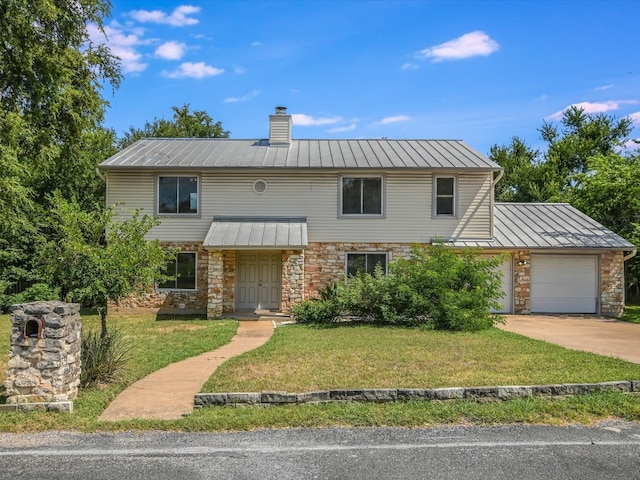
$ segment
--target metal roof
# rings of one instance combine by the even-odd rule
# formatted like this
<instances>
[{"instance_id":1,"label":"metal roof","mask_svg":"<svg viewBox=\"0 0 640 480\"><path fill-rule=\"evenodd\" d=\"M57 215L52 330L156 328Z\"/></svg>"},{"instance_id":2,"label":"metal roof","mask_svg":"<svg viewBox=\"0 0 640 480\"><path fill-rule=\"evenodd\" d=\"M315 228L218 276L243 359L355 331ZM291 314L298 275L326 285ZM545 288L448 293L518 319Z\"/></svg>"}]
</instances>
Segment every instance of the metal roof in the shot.
<instances>
[{"instance_id":1,"label":"metal roof","mask_svg":"<svg viewBox=\"0 0 640 480\"><path fill-rule=\"evenodd\" d=\"M211 247L223 249L259 248L298 249L305 248L308 244L306 217L241 217L215 216L203 243L204 247Z\"/></svg>"},{"instance_id":2,"label":"metal roof","mask_svg":"<svg viewBox=\"0 0 640 480\"><path fill-rule=\"evenodd\" d=\"M101 163L100 167L106 169L131 168L139 169L212 168L398 168L467 169L500 170L501 167L460 140L399 140L377 139L345 140L293 140L290 146L269 146L268 140L202 139L169 139L147 138L138 141Z\"/></svg>"},{"instance_id":3,"label":"metal roof","mask_svg":"<svg viewBox=\"0 0 640 480\"><path fill-rule=\"evenodd\" d=\"M609 249L632 250L635 246L570 205L565 203L496 203L494 219L494 241L469 241L459 240L452 242L456 246L470 246L486 248L518 248L535 249L540 248Z\"/></svg>"}]
</instances>

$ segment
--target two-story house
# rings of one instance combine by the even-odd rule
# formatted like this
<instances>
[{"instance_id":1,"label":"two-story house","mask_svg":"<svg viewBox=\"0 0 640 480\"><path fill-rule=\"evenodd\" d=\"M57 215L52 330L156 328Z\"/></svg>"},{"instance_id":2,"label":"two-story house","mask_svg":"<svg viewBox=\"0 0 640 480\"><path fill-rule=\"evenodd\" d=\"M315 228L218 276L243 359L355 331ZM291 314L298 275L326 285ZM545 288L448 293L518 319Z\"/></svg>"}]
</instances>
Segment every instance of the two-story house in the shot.
<instances>
[{"instance_id":1,"label":"two-story house","mask_svg":"<svg viewBox=\"0 0 640 480\"><path fill-rule=\"evenodd\" d=\"M624 307L624 260L635 254L634 246L567 204L507 204L494 202L494 187L502 175L501 167L459 140L292 140L292 119L282 107L269 117L269 139L142 139L99 165L107 172L107 204L121 204L121 216L137 208L162 220L149 234L179 252L169 267L170 280L157 285L145 299L132 299L129 305L159 308L163 311L206 313L210 318L234 311L274 310L288 312L293 303L309 298L329 282L362 271L371 271L378 263L384 268L397 257L409 255L413 243L429 243L438 236L456 247L479 246L487 253L508 253L502 268L504 282L503 313L598 313L619 317Z\"/></svg>"}]
</instances>

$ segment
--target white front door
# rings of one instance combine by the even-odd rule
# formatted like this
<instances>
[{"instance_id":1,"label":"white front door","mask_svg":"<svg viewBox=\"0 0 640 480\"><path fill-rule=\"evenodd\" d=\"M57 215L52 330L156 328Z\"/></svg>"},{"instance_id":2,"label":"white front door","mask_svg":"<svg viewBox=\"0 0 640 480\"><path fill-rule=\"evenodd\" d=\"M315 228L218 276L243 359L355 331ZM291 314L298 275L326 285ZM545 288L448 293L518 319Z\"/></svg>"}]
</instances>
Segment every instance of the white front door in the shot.
<instances>
[{"instance_id":1,"label":"white front door","mask_svg":"<svg viewBox=\"0 0 640 480\"><path fill-rule=\"evenodd\" d=\"M281 292L281 254L278 250L274 252L237 252L237 282L236 287L237 309L268 310L275 310L280 309Z\"/></svg>"}]
</instances>

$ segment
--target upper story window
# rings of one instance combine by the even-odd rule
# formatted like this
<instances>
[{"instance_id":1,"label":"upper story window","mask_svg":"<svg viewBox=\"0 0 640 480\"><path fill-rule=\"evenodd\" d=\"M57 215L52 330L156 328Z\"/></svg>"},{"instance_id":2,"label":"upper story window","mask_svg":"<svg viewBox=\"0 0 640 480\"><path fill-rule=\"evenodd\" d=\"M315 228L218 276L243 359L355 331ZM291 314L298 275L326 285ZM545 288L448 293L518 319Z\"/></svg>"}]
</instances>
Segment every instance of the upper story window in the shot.
<instances>
[{"instance_id":1,"label":"upper story window","mask_svg":"<svg viewBox=\"0 0 640 480\"><path fill-rule=\"evenodd\" d=\"M341 177L341 215L359 215L382 216L383 212L383 179L380 175L376 177Z\"/></svg>"},{"instance_id":2,"label":"upper story window","mask_svg":"<svg viewBox=\"0 0 640 480\"><path fill-rule=\"evenodd\" d=\"M199 214L198 195L198 176L158 176L158 197L157 214Z\"/></svg>"},{"instance_id":3,"label":"upper story window","mask_svg":"<svg viewBox=\"0 0 640 480\"><path fill-rule=\"evenodd\" d=\"M456 200L455 196L456 186L456 181L455 177L440 177L435 177L434 216L447 216L452 217L456 215L455 210Z\"/></svg>"},{"instance_id":4,"label":"upper story window","mask_svg":"<svg viewBox=\"0 0 640 480\"><path fill-rule=\"evenodd\" d=\"M383 272L387 272L387 253L346 253L346 266L345 270L348 277L355 276L361 273L366 273L372 275L378 265L381 267Z\"/></svg>"},{"instance_id":5,"label":"upper story window","mask_svg":"<svg viewBox=\"0 0 640 480\"><path fill-rule=\"evenodd\" d=\"M196 290L196 275L197 269L195 252L180 252L175 255L175 258L168 262L164 273L171 278L157 284L158 288L163 289L192 290Z\"/></svg>"}]
</instances>

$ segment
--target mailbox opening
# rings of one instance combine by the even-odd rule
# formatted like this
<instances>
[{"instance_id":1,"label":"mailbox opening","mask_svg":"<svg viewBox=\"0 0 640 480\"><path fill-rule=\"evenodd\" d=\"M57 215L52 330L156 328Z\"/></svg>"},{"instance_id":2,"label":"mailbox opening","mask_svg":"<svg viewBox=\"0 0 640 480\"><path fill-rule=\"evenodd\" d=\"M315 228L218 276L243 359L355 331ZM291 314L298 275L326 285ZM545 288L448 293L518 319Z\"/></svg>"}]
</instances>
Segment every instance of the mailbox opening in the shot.
<instances>
[{"instance_id":1,"label":"mailbox opening","mask_svg":"<svg viewBox=\"0 0 640 480\"><path fill-rule=\"evenodd\" d=\"M36 319L31 319L25 324L24 337L27 338L42 338L42 326L40 322Z\"/></svg>"}]
</instances>

